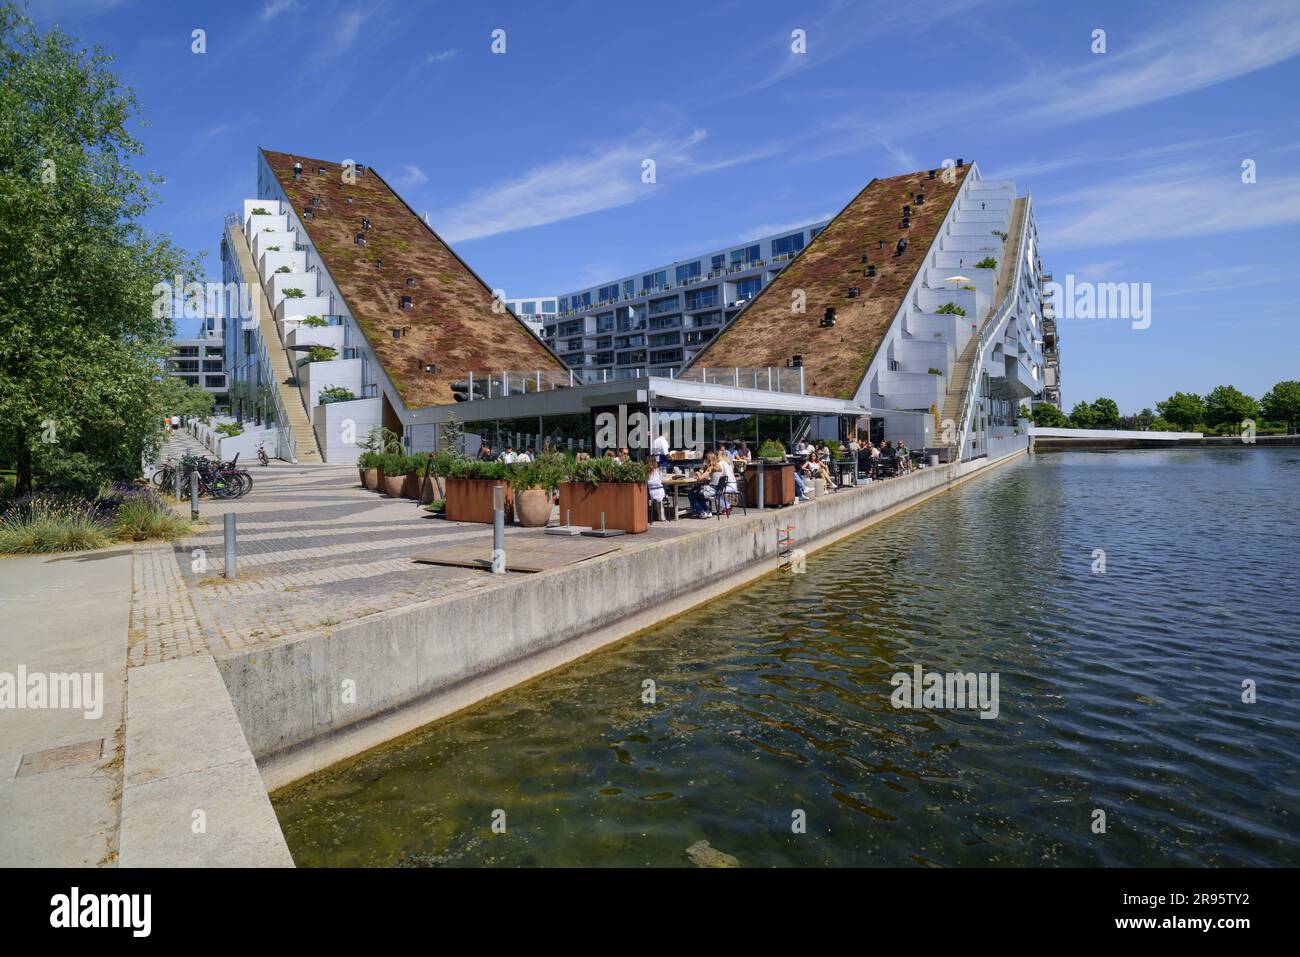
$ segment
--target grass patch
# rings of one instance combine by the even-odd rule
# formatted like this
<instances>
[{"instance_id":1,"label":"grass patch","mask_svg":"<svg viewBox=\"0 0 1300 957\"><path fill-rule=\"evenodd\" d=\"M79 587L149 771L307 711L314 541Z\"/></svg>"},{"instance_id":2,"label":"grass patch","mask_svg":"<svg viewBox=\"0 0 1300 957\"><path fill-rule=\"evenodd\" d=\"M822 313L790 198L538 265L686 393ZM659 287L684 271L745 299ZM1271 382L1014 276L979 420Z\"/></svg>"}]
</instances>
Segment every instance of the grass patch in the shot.
<instances>
[{"instance_id":1,"label":"grass patch","mask_svg":"<svg viewBox=\"0 0 1300 957\"><path fill-rule=\"evenodd\" d=\"M119 541L171 540L190 533L192 525L152 489L121 488L95 501L73 497L36 497L11 505L0 516L0 554L41 554L84 551L107 547Z\"/></svg>"}]
</instances>

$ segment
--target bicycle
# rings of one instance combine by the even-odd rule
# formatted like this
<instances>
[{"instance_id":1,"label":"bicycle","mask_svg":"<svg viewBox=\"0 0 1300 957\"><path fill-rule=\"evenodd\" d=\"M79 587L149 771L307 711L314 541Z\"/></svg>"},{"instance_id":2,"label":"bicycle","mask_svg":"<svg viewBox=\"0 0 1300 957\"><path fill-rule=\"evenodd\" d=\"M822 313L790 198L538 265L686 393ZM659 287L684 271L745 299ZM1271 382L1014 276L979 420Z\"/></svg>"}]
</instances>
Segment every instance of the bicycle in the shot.
<instances>
[{"instance_id":1,"label":"bicycle","mask_svg":"<svg viewBox=\"0 0 1300 957\"><path fill-rule=\"evenodd\" d=\"M257 455L260 462L261 466L265 467L269 465L269 457L266 452L263 444L259 443L257 451Z\"/></svg>"}]
</instances>

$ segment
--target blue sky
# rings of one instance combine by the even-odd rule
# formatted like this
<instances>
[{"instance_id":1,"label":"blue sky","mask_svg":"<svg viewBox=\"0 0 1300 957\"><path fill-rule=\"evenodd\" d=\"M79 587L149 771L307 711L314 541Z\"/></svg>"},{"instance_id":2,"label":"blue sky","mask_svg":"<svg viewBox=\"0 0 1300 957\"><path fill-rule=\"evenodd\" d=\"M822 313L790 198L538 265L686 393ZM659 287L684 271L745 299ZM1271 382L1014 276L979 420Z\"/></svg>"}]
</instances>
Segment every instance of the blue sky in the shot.
<instances>
[{"instance_id":1,"label":"blue sky","mask_svg":"<svg viewBox=\"0 0 1300 957\"><path fill-rule=\"evenodd\" d=\"M977 160L985 176L1012 178L1035 198L1044 260L1057 279L1152 283L1152 325L1141 330L1122 320L1060 320L1065 405L1106 394L1133 412L1179 389L1203 392L1227 381L1258 397L1280 378L1300 378L1300 109L1300 7L1292 0L1225 4L1175 3L887 2L417 3L412 0L232 0L222 3L127 0L32 0L29 12L43 28L56 21L84 43L106 46L141 100L145 167L166 177L150 226L206 257L215 276L222 215L255 190L254 154L258 146L375 166L491 285L513 296L552 294L835 213L872 177L937 166L951 156ZM640 181L644 158L656 160L657 183ZM190 52L195 28L206 30L207 53ZM806 54L790 52L794 29L806 31ZM1242 183L1242 161L1255 160L1258 182ZM490 52L494 29L505 30L506 53ZM1095 29L1105 30L1106 53L1091 51Z\"/></svg>"}]
</instances>

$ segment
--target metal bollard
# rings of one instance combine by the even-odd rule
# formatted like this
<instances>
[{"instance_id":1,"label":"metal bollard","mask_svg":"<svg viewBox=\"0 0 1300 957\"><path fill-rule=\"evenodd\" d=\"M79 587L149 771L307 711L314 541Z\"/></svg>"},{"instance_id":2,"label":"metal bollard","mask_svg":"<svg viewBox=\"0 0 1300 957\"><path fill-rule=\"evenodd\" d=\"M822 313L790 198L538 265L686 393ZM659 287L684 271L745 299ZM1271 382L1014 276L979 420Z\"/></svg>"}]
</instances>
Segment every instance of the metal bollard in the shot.
<instances>
[{"instance_id":1,"label":"metal bollard","mask_svg":"<svg viewBox=\"0 0 1300 957\"><path fill-rule=\"evenodd\" d=\"M174 497L178 503L182 497L182 469L178 464L174 470Z\"/></svg>"},{"instance_id":2,"label":"metal bollard","mask_svg":"<svg viewBox=\"0 0 1300 957\"><path fill-rule=\"evenodd\" d=\"M765 507L765 481L764 468L760 465L757 472L757 509L762 511Z\"/></svg>"},{"instance_id":3,"label":"metal bollard","mask_svg":"<svg viewBox=\"0 0 1300 957\"><path fill-rule=\"evenodd\" d=\"M233 580L236 576L236 515L230 511L223 515L224 535L225 568L224 577Z\"/></svg>"},{"instance_id":4,"label":"metal bollard","mask_svg":"<svg viewBox=\"0 0 1300 957\"><path fill-rule=\"evenodd\" d=\"M506 565L504 545L504 485L496 485L493 489L493 537L492 570L493 574L503 574L506 570Z\"/></svg>"},{"instance_id":5,"label":"metal bollard","mask_svg":"<svg viewBox=\"0 0 1300 957\"><path fill-rule=\"evenodd\" d=\"M199 479L197 471L192 471L190 477L190 508L192 521L197 521L199 517Z\"/></svg>"}]
</instances>

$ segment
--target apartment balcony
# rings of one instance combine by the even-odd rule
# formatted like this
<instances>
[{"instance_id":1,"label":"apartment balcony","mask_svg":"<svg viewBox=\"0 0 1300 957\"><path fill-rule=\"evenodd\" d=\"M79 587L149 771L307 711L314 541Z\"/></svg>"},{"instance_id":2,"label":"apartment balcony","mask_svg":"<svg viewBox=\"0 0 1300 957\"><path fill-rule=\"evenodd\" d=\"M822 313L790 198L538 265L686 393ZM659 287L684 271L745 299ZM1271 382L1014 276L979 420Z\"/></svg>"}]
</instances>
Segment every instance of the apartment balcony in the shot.
<instances>
[{"instance_id":1,"label":"apartment balcony","mask_svg":"<svg viewBox=\"0 0 1300 957\"><path fill-rule=\"evenodd\" d=\"M250 243L254 261L258 263L266 252L271 251L292 252L297 250L297 240L296 233L287 231L272 231L268 232L263 230L256 233Z\"/></svg>"},{"instance_id":2,"label":"apartment balcony","mask_svg":"<svg viewBox=\"0 0 1300 957\"><path fill-rule=\"evenodd\" d=\"M301 290L304 295L298 298L315 298L318 291L319 275L314 272L303 272L301 273L273 273L268 277L267 292L273 308L278 307L279 303L288 298L286 290Z\"/></svg>"}]
</instances>

